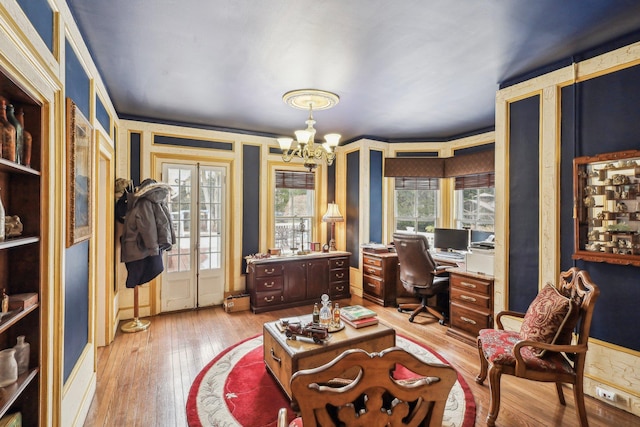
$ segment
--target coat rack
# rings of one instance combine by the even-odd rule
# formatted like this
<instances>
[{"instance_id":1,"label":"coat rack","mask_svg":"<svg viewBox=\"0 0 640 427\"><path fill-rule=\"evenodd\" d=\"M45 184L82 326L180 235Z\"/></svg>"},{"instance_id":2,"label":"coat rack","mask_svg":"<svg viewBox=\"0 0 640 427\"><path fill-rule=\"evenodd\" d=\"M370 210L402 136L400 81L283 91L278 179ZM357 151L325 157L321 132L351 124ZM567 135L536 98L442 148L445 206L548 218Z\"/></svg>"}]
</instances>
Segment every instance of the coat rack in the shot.
<instances>
[{"instance_id":1,"label":"coat rack","mask_svg":"<svg viewBox=\"0 0 640 427\"><path fill-rule=\"evenodd\" d=\"M145 319L141 320L138 318L139 314L138 309L139 305L138 300L138 291L139 285L134 288L134 319L122 325L121 328L122 332L128 333L132 333L142 331L147 329L150 325L150 321Z\"/></svg>"}]
</instances>

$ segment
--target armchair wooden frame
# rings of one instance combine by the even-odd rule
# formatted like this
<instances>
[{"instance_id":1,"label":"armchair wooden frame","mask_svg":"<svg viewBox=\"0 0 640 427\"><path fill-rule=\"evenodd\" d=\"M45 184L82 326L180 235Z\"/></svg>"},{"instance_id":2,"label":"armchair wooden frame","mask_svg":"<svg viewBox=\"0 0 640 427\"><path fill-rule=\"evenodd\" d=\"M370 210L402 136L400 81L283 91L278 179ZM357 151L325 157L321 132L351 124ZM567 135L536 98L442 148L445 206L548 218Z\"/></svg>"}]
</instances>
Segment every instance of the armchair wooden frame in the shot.
<instances>
[{"instance_id":1,"label":"armchair wooden frame","mask_svg":"<svg viewBox=\"0 0 640 427\"><path fill-rule=\"evenodd\" d=\"M360 349L347 350L332 361L318 368L299 371L291 378L292 395L300 410L302 421L305 427L346 425L350 427L397 426L440 426L450 391L457 379L457 372L449 365L426 362L398 347L392 347L377 353L369 353ZM417 374L415 380L395 380L392 375L398 364ZM352 380L335 381L338 378L345 378L345 372L351 373L347 378L356 378Z\"/></svg>"},{"instance_id":2,"label":"armchair wooden frame","mask_svg":"<svg viewBox=\"0 0 640 427\"><path fill-rule=\"evenodd\" d=\"M577 332L571 345L556 345L527 340L520 340L513 346L513 354L515 358L515 365L505 364L490 364L485 357L480 336L477 341L480 360L480 372L476 378L477 384L482 384L489 374L490 395L490 406L487 418L487 426L494 426L500 407L500 377L505 374L536 381L555 383L558 396L561 405L566 405L562 387L563 383L572 384L578 419L581 426L586 427L588 423L584 401L583 378L590 329L595 303L599 295L599 289L592 281L587 271L574 267L560 274L560 282L557 288L581 299ZM527 365L522 354L522 348L528 345L536 350L546 350L550 352L562 354L569 368L566 372L536 370L535 366ZM501 311L495 318L498 330L504 330L501 319L506 316L524 318L524 313L509 311Z\"/></svg>"}]
</instances>

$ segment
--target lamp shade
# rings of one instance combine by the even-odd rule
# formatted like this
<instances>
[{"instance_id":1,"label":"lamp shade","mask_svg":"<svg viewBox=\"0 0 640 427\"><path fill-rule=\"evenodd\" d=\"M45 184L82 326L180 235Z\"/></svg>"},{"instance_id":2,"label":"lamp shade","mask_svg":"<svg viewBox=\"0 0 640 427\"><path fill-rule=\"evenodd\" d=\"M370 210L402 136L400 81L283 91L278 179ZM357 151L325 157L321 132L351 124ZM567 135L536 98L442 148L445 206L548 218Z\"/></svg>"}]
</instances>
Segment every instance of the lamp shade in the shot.
<instances>
[{"instance_id":1,"label":"lamp shade","mask_svg":"<svg viewBox=\"0 0 640 427\"><path fill-rule=\"evenodd\" d=\"M337 204L335 203L329 203L328 208L322 219L323 222L342 222L345 220L344 219L340 212Z\"/></svg>"}]
</instances>

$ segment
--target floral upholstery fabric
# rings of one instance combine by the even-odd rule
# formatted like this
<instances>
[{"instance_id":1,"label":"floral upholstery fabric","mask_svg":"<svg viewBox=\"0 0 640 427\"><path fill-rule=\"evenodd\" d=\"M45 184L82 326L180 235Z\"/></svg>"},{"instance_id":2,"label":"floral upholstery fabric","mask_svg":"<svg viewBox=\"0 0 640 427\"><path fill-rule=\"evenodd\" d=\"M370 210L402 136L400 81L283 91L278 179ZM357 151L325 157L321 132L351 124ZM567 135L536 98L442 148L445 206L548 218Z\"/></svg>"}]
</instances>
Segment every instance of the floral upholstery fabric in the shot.
<instances>
[{"instance_id":1,"label":"floral upholstery fabric","mask_svg":"<svg viewBox=\"0 0 640 427\"><path fill-rule=\"evenodd\" d=\"M551 344L569 344L571 339L571 333L577 322L579 314L579 308L575 301L569 297L562 295L552 284L548 283L539 293L529 307L525 315L519 334L520 339L525 340L529 340ZM544 356L546 350L536 350L535 355L540 357Z\"/></svg>"},{"instance_id":2,"label":"floral upholstery fabric","mask_svg":"<svg viewBox=\"0 0 640 427\"><path fill-rule=\"evenodd\" d=\"M288 426L291 427L303 427L303 422L301 417L297 417L291 421Z\"/></svg>"},{"instance_id":3,"label":"floral upholstery fabric","mask_svg":"<svg viewBox=\"0 0 640 427\"><path fill-rule=\"evenodd\" d=\"M493 329L483 329L480 330L478 339L485 357L492 364L510 366L515 366L516 360L513 352L513 348L517 342L521 340L519 332ZM527 368L542 371L552 371L562 373L573 373L572 368L568 361L559 353L549 352L543 357L537 356L531 347L525 346L520 349Z\"/></svg>"}]
</instances>

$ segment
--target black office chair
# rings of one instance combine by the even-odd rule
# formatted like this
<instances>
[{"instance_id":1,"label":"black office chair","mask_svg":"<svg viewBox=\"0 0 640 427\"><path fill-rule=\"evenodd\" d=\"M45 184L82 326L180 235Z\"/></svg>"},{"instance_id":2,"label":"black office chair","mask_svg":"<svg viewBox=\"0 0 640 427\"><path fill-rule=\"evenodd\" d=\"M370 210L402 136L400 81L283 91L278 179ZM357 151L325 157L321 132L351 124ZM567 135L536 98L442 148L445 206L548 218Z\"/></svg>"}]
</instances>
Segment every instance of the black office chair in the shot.
<instances>
[{"instance_id":1,"label":"black office chair","mask_svg":"<svg viewBox=\"0 0 640 427\"><path fill-rule=\"evenodd\" d=\"M438 319L440 324L444 325L448 317L449 275L446 270L447 266L438 266L429 253L429 245L425 236L420 234L393 233L393 239L399 261L400 279L405 289L414 293L421 298L421 304L402 304L398 305L398 311L413 310L409 318L410 323L420 313L424 311L429 313ZM437 301L436 306L427 306L428 299L435 296Z\"/></svg>"}]
</instances>

